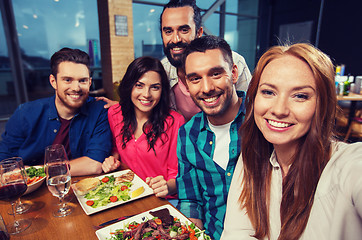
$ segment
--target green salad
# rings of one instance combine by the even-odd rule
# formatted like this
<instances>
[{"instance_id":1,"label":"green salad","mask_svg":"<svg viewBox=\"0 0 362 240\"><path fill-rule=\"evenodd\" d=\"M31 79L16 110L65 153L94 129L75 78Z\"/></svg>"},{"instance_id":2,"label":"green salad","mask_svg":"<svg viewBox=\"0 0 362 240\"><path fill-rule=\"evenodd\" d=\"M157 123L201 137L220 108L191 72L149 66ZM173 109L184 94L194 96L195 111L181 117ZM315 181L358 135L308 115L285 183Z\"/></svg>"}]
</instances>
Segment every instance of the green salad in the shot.
<instances>
[{"instance_id":1,"label":"green salad","mask_svg":"<svg viewBox=\"0 0 362 240\"><path fill-rule=\"evenodd\" d=\"M126 201L131 199L130 192L130 187L132 186L132 182L124 182L121 184L115 185L115 177L112 175L104 177L101 181L101 184L95 189L91 191L84 196L87 199L86 204L94 208L105 206L112 202L116 202L121 200Z\"/></svg>"},{"instance_id":2,"label":"green salad","mask_svg":"<svg viewBox=\"0 0 362 240\"><path fill-rule=\"evenodd\" d=\"M28 168L27 167L26 171L28 178L39 177L45 177L46 175L44 171L44 168L36 168L33 166L32 166Z\"/></svg>"}]
</instances>

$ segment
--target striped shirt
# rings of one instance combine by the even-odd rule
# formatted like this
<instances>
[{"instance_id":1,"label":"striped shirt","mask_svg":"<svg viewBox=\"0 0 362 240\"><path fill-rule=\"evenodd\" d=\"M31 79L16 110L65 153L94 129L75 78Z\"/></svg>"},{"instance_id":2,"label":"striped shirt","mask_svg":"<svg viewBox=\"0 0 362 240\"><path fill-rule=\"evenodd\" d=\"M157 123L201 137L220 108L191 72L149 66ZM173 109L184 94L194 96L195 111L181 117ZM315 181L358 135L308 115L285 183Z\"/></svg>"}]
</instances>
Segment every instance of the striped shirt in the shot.
<instances>
[{"instance_id":1,"label":"striped shirt","mask_svg":"<svg viewBox=\"0 0 362 240\"><path fill-rule=\"evenodd\" d=\"M230 127L229 161L226 170L222 168L213 161L213 157L215 148L215 136L209 127L206 115L202 112L198 113L188 122L179 129L177 148L177 153L179 161L178 172L176 180L178 191L179 200L178 209L189 218L196 218L202 220L207 234L214 239L219 239L223 230L223 225L226 208L226 204L228 192L235 166L240 153L240 139L238 132L245 115L245 92L237 92L239 97L243 99L236 117Z\"/></svg>"}]
</instances>

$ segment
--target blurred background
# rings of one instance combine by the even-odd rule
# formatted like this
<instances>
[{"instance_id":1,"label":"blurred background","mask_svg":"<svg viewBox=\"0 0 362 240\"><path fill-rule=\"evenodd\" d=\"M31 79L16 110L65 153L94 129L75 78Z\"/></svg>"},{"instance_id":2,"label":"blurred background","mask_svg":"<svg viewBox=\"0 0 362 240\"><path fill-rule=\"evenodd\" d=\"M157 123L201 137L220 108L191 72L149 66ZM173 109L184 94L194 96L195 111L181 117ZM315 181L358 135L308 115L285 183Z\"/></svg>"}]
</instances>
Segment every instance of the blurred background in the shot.
<instances>
[{"instance_id":1,"label":"blurred background","mask_svg":"<svg viewBox=\"0 0 362 240\"><path fill-rule=\"evenodd\" d=\"M146 55L162 58L163 54L161 36L159 28L159 17L163 6L168 0L47 0L1 0L0 35L0 135L3 131L4 124L20 103L55 94L47 79L50 73L49 60L53 53L63 47L78 48L89 53L92 59L93 95L104 95L115 99L114 88L122 78L128 64L135 58ZM362 75L362 33L361 29L362 21L359 1L312 0L197 0L197 5L202 9L204 33L220 36L227 40L233 50L244 56L251 72L262 53L271 46L281 43L310 42L329 55L336 65L344 64L344 75L357 76ZM342 135L347 131L346 120L351 102L346 101L340 102L343 110L338 121ZM359 102L356 107L357 113L362 108ZM353 141L360 141L359 134Z\"/></svg>"}]
</instances>

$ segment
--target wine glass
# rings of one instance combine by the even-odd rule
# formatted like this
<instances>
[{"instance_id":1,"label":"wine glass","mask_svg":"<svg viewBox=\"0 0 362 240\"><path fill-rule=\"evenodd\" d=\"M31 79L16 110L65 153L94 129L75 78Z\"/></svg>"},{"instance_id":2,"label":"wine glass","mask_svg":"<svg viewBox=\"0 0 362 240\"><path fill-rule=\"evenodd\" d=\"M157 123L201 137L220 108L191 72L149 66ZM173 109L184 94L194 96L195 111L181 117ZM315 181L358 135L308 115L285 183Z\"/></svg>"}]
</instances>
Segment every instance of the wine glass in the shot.
<instances>
[{"instance_id":1,"label":"wine glass","mask_svg":"<svg viewBox=\"0 0 362 240\"><path fill-rule=\"evenodd\" d=\"M68 158L63 145L59 144L56 144L46 147L45 152L45 164L44 166L46 174L46 181L48 188L52 195L59 198L59 203L60 207L53 212L53 216L58 217L63 217L69 215L73 211L72 207L68 206L63 200L64 196L69 192L71 181L71 177L69 169L69 163Z\"/></svg>"},{"instance_id":2,"label":"wine glass","mask_svg":"<svg viewBox=\"0 0 362 240\"><path fill-rule=\"evenodd\" d=\"M7 231L5 224L1 215L0 216L0 240L9 240L10 238L10 237Z\"/></svg>"},{"instance_id":3,"label":"wine glass","mask_svg":"<svg viewBox=\"0 0 362 240\"><path fill-rule=\"evenodd\" d=\"M26 212L30 209L31 205L30 203L26 202L22 202L20 198L21 197L19 197L16 203L15 212L17 214L22 214ZM25 168L24 167L23 161L21 157L13 157L3 160L4 161L12 160L16 160L20 165L21 168ZM7 212L10 214L12 214L12 209L11 209ZM24 172L27 180L27 178L26 169Z\"/></svg>"},{"instance_id":4,"label":"wine glass","mask_svg":"<svg viewBox=\"0 0 362 240\"><path fill-rule=\"evenodd\" d=\"M16 201L27 189L26 177L24 173L26 171L19 164L16 160L9 160L7 161L1 161L0 164L0 200L3 200L11 202L13 212L14 222L8 225L7 229L10 234L16 234L21 232L28 228L31 224L31 220L25 219L17 220L16 218L15 209Z\"/></svg>"}]
</instances>

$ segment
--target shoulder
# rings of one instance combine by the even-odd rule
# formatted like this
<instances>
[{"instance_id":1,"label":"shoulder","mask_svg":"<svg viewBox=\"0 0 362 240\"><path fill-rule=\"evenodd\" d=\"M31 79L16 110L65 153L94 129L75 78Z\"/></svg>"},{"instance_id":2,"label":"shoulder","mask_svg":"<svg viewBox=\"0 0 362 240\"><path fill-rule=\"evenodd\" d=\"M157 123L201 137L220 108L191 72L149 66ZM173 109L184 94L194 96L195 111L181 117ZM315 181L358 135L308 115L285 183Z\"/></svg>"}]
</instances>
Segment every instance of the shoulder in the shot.
<instances>
[{"instance_id":1,"label":"shoulder","mask_svg":"<svg viewBox=\"0 0 362 240\"><path fill-rule=\"evenodd\" d=\"M333 150L332 151L331 161L357 161L362 162L362 142L358 142L350 144L349 144L342 142L333 142L332 145Z\"/></svg>"},{"instance_id":2,"label":"shoulder","mask_svg":"<svg viewBox=\"0 0 362 240\"><path fill-rule=\"evenodd\" d=\"M122 112L121 107L119 104L116 104L112 106L108 109L108 112L109 114L120 113Z\"/></svg>"},{"instance_id":3,"label":"shoulder","mask_svg":"<svg viewBox=\"0 0 362 240\"><path fill-rule=\"evenodd\" d=\"M185 121L183 116L179 113L173 110L172 111L171 109L170 114L174 119L176 121L183 121L183 122Z\"/></svg>"},{"instance_id":4,"label":"shoulder","mask_svg":"<svg viewBox=\"0 0 362 240\"><path fill-rule=\"evenodd\" d=\"M19 105L15 113L21 113L19 112L26 113L31 112L32 115L38 113L36 112L42 113L45 111L43 110L49 109L52 104L55 108L55 102L54 104L55 99L54 95L53 97L43 98L28 102Z\"/></svg>"},{"instance_id":5,"label":"shoulder","mask_svg":"<svg viewBox=\"0 0 362 240\"><path fill-rule=\"evenodd\" d=\"M165 68L165 65L170 65L170 63L166 56L162 58L161 60L162 66L163 64Z\"/></svg>"},{"instance_id":6,"label":"shoulder","mask_svg":"<svg viewBox=\"0 0 362 240\"><path fill-rule=\"evenodd\" d=\"M237 53L238 52L232 51L232 57L235 64L241 63L244 64L244 63L246 64L244 57Z\"/></svg>"},{"instance_id":7,"label":"shoulder","mask_svg":"<svg viewBox=\"0 0 362 240\"><path fill-rule=\"evenodd\" d=\"M193 130L197 130L200 131L204 126L204 119L203 112L198 112L200 113L195 114L192 118L181 127L184 131L189 132Z\"/></svg>"},{"instance_id":8,"label":"shoulder","mask_svg":"<svg viewBox=\"0 0 362 240\"><path fill-rule=\"evenodd\" d=\"M321 179L327 179L329 184L331 182L337 181L342 184L341 189L347 189L352 187L348 185L354 185L358 181L362 181L362 174L361 176L362 168L362 142L355 143L349 144L342 142L332 142L332 152L331 157L324 170L322 174Z\"/></svg>"},{"instance_id":9,"label":"shoulder","mask_svg":"<svg viewBox=\"0 0 362 240\"><path fill-rule=\"evenodd\" d=\"M86 105L91 108L92 111L94 109L92 108L100 109L104 109L104 105L107 104L103 101L98 101L93 97L89 96L86 101L85 104Z\"/></svg>"},{"instance_id":10,"label":"shoulder","mask_svg":"<svg viewBox=\"0 0 362 240\"><path fill-rule=\"evenodd\" d=\"M111 120L118 121L123 121L123 118L121 106L118 104L111 106L108 110L108 117L111 122Z\"/></svg>"}]
</instances>

